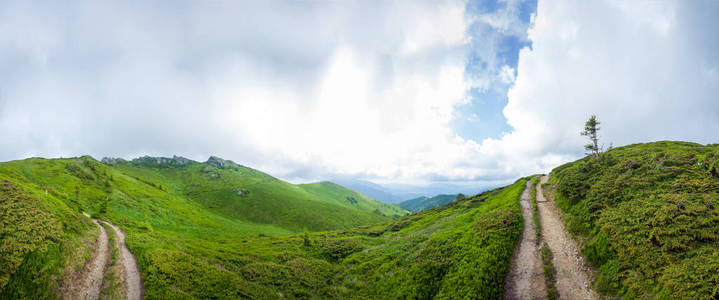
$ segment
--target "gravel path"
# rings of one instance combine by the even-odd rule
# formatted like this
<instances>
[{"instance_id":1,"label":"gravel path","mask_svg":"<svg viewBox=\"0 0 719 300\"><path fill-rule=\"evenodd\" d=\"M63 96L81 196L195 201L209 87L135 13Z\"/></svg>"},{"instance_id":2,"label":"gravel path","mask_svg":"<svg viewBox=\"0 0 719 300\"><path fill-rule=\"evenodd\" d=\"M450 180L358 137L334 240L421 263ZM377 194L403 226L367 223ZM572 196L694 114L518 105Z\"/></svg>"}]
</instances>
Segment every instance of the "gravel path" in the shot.
<instances>
[{"instance_id":1,"label":"gravel path","mask_svg":"<svg viewBox=\"0 0 719 300\"><path fill-rule=\"evenodd\" d=\"M553 264L556 271L556 285L561 299L598 299L597 295L590 287L591 279L584 259L578 250L577 245L565 229L557 208L554 203L546 200L540 185L548 181L548 176L542 176L537 187L537 197L538 211L542 228L542 240L547 243L553 254Z\"/></svg>"},{"instance_id":2,"label":"gravel path","mask_svg":"<svg viewBox=\"0 0 719 300\"><path fill-rule=\"evenodd\" d=\"M524 220L524 224L523 231L520 238L520 242L515 250L513 260L505 282L504 299L544 299L546 294L546 288L541 259L539 253L539 244L535 233L536 229L533 220L531 198L530 191L532 187L532 182L528 181L526 187L521 196L520 201L521 209Z\"/></svg>"},{"instance_id":3,"label":"gravel path","mask_svg":"<svg viewBox=\"0 0 719 300\"><path fill-rule=\"evenodd\" d=\"M120 253L120 260L122 264L121 273L121 277L124 281L127 299L134 300L143 299L144 289L136 259L132 253L129 250L124 241L125 235L118 227L105 221L100 221L112 228L116 232L116 237L115 241Z\"/></svg>"},{"instance_id":4,"label":"gravel path","mask_svg":"<svg viewBox=\"0 0 719 300\"><path fill-rule=\"evenodd\" d=\"M100 233L97 240L95 252L92 255L85 267L84 273L84 277L82 281L81 289L78 296L79 299L98 299L100 294L106 265L109 258L108 236L104 228L99 224L97 220L93 219L92 221L99 227Z\"/></svg>"}]
</instances>

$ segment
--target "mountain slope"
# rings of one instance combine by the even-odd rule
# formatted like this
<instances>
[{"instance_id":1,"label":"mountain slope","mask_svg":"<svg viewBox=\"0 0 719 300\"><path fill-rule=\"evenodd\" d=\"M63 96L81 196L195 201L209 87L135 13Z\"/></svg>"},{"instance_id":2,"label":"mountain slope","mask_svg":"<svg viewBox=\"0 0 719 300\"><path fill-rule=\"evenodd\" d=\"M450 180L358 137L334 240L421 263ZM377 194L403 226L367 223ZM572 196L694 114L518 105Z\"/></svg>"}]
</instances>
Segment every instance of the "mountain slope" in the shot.
<instances>
[{"instance_id":1,"label":"mountain slope","mask_svg":"<svg viewBox=\"0 0 719 300\"><path fill-rule=\"evenodd\" d=\"M0 298L53 298L72 287L72 278L83 278L84 266L96 248L98 229L80 211L87 211L96 218L109 221L124 230L126 246L136 256L148 299L313 297L340 298L390 298L400 294L409 297L427 297L479 291L478 296L500 296L504 274L521 226L517 200L525 181L456 203L395 220L365 209L377 204L360 195L329 183L298 186L287 184L255 170L222 164L148 158L132 162L106 160L106 165L88 157L67 159L31 159L0 164L0 194L2 233L0 237ZM293 227L284 227L285 219L304 220L284 210L275 215L262 215L252 211L253 205L234 205L246 196L256 195L247 202L259 207L260 195L281 196L293 192L296 197L285 202L291 205L309 197L307 210L320 210L311 217L324 219ZM298 234L296 228L311 225L345 227L355 223L375 220L382 223L346 230ZM272 225L252 222L263 218L273 219ZM246 214L233 211L233 207L251 210ZM358 203L342 204L348 195ZM269 199L269 205L283 205L282 201ZM344 199L332 200L333 195L343 195ZM335 223L336 213L344 220ZM230 192L241 199L234 201ZM329 206L336 211L321 210Z\"/></svg>"},{"instance_id":2,"label":"mountain slope","mask_svg":"<svg viewBox=\"0 0 719 300\"><path fill-rule=\"evenodd\" d=\"M220 279L206 274L217 268L229 276L223 279L235 283L219 297L293 298L378 299L409 298L413 299L450 298L460 294L472 299L501 298L504 278L522 225L518 199L525 186L526 178L512 185L480 194L462 201L410 215L389 222L347 230L267 237L249 237L241 239L229 239L217 246L226 251L208 262L214 266L207 269L197 262L187 266L190 257L174 257L167 259L163 251L152 257L147 277L154 279L146 284L149 298L174 298L180 295L201 298L218 296L215 291L207 291ZM202 280L187 280L187 270L199 273ZM177 270L177 265L186 266Z\"/></svg>"},{"instance_id":3,"label":"mountain slope","mask_svg":"<svg viewBox=\"0 0 719 300\"><path fill-rule=\"evenodd\" d=\"M121 163L116 163L114 167L129 175L145 178L155 185L165 187L168 192L191 199L224 216L256 223L272 224L299 232L305 227L310 230L322 230L353 227L358 225L376 223L391 217L407 214L407 212L394 206L385 204L340 186L328 184L310 188L305 185L293 185L256 170L214 157L206 163L198 163L190 161L179 167L166 163L147 159ZM346 205L348 196L357 200L356 205Z\"/></svg>"},{"instance_id":4,"label":"mountain slope","mask_svg":"<svg viewBox=\"0 0 719 300\"><path fill-rule=\"evenodd\" d=\"M599 292L609 296L622 296L630 298L685 298L706 299L719 297L719 228L719 145L702 145L683 142L656 142L626 146L606 152L599 161L589 157L557 167L552 171L549 189L553 189L557 204L565 214L566 224L570 232L584 240L583 253L598 269L595 286Z\"/></svg>"},{"instance_id":5,"label":"mountain slope","mask_svg":"<svg viewBox=\"0 0 719 300\"><path fill-rule=\"evenodd\" d=\"M442 195L437 195L431 198L425 197L420 197L404 201L399 203L399 206L409 211L416 212L440 206L449 203L453 201L457 195L450 195L444 194Z\"/></svg>"},{"instance_id":6,"label":"mountain slope","mask_svg":"<svg viewBox=\"0 0 719 300\"><path fill-rule=\"evenodd\" d=\"M357 201L364 201L360 207L343 206L327 199L339 189L313 192L324 193L325 198L319 199L301 188L274 178L264 173L215 158L203 164L180 158L144 158L133 161L111 160L101 163L89 157L64 159L45 159L37 158L0 163L0 206L0 225L0 298L52 298L63 291L71 278L81 271L91 252L99 230L81 212L85 211L119 226L126 232L126 245L136 256L150 297L157 283L150 274L154 265L162 265L157 259L172 261L171 268L181 268L215 284L202 287L208 295L223 295L229 291L252 285L242 278L212 266L209 262L225 255L242 245L242 240L250 236L296 233L306 228L310 230L340 229L387 221L392 219L373 210L386 208L359 196ZM232 256L236 263L242 262L242 257ZM178 291L174 296L183 297Z\"/></svg>"}]
</instances>

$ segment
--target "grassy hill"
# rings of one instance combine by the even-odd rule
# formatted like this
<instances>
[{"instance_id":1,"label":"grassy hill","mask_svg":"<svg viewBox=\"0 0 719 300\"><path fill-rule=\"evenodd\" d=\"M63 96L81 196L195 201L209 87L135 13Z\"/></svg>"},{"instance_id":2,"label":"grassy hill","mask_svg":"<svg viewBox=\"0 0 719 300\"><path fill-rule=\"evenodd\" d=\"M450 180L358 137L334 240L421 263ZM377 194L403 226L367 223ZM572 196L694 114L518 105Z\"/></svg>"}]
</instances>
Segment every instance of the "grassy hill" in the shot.
<instances>
[{"instance_id":1,"label":"grassy hill","mask_svg":"<svg viewBox=\"0 0 719 300\"><path fill-rule=\"evenodd\" d=\"M239 280L237 275L207 270L216 268L208 263L235 250L241 240L249 236L287 234L301 232L305 228L311 231L348 228L387 221L407 212L399 208L370 199L354 191L333 185L325 190L323 186L304 187L290 184L258 171L216 158L200 163L181 158L158 158L146 157L130 161L110 159L102 163L88 157L63 159L45 159L37 158L0 163L0 206L0 295L4 298L46 298L62 289L62 279L81 269L90 252L90 248L98 229L80 214L85 211L119 225L127 234L127 244L137 257L145 280L152 287L152 277L147 273L156 258L179 259L221 282L216 288L222 288ZM148 287L148 296L154 290Z\"/></svg>"},{"instance_id":2,"label":"grassy hill","mask_svg":"<svg viewBox=\"0 0 719 300\"><path fill-rule=\"evenodd\" d=\"M393 221L346 230L290 235L228 239L219 248L222 254L212 259L209 266L200 264L188 256L167 258L165 250L158 250L150 256L149 270L143 271L148 291L148 298L218 297L223 298L247 297L252 298L334 298L338 299L451 298L460 295L474 299L500 298L503 292L503 280L508 269L513 250L522 228L518 199L526 183L525 178L512 185L480 194L463 201L402 217ZM188 280L187 273L198 274L195 280Z\"/></svg>"},{"instance_id":3,"label":"grassy hill","mask_svg":"<svg viewBox=\"0 0 719 300\"><path fill-rule=\"evenodd\" d=\"M595 285L598 291L606 295L633 298L677 299L681 298L706 299L719 297L719 184L719 145L704 145L682 142L657 142L631 145L606 152L599 161L589 157L558 167L552 171L550 185L553 189L560 209L565 213L567 228L584 242L583 253L598 269Z\"/></svg>"},{"instance_id":4,"label":"grassy hill","mask_svg":"<svg viewBox=\"0 0 719 300\"><path fill-rule=\"evenodd\" d=\"M440 206L449 203L453 201L457 195L452 195L442 194L430 198L426 197L420 197L404 201L399 203L399 206L409 211L413 212L417 212L428 209Z\"/></svg>"},{"instance_id":5,"label":"grassy hill","mask_svg":"<svg viewBox=\"0 0 719 300\"><path fill-rule=\"evenodd\" d=\"M0 164L0 292L0 298L53 298L64 289L68 278L81 271L99 231L79 211L86 211L120 226L126 233L126 243L138 260L148 299L321 297L328 298L393 298L400 294L410 298L466 294L482 298L501 296L504 276L522 223L517 201L525 182L521 180L513 185L481 194L466 200L393 220L389 215L404 214L403 210L365 197L358 193L330 183L291 185L263 173L215 158L203 164L178 158L144 158L133 161L110 160L100 163L89 157L65 159L31 159ZM340 230L298 234L305 227L315 230L331 228Z\"/></svg>"}]
</instances>

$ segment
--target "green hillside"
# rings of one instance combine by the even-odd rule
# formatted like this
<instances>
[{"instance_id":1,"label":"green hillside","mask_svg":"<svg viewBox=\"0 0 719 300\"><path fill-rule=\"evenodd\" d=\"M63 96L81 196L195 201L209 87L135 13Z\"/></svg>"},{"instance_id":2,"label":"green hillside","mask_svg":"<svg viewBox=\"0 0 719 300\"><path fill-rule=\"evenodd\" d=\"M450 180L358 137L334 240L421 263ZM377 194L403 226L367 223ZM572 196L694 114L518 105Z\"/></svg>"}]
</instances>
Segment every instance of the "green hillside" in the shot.
<instances>
[{"instance_id":1,"label":"green hillside","mask_svg":"<svg viewBox=\"0 0 719 300\"><path fill-rule=\"evenodd\" d=\"M209 298L283 298L384 299L407 298L413 299L450 298L460 294L472 299L501 298L505 277L513 250L522 228L518 199L526 183L524 178L510 186L486 192L459 202L411 215L389 222L347 230L276 236L229 239L218 249L222 254L211 261L212 267L199 265L189 256L166 258L164 251L157 251L151 258L150 269L143 275L154 280L145 282L149 298L182 298L186 297ZM202 275L197 280L187 280L187 272ZM229 280L232 284L225 284L223 280Z\"/></svg>"},{"instance_id":2,"label":"green hillside","mask_svg":"<svg viewBox=\"0 0 719 300\"><path fill-rule=\"evenodd\" d=\"M554 189L558 204L565 214L568 230L584 241L583 253L598 269L595 285L598 291L608 296L621 296L629 298L692 299L716 299L719 295L719 206L719 145L704 145L682 142L657 142L627 146L610 150L598 161L589 157L558 167L552 171L550 185Z\"/></svg>"},{"instance_id":3,"label":"green hillside","mask_svg":"<svg viewBox=\"0 0 719 300\"><path fill-rule=\"evenodd\" d=\"M126 244L137 258L148 299L313 297L334 298L393 298L399 295L414 298L471 293L481 298L501 296L504 274L522 226L517 201L525 180L505 188L487 192L460 202L393 220L385 215L403 214L403 210L365 197L358 193L330 183L291 185L254 170L216 159L203 164L181 159L145 158L133 161L110 160L100 163L89 157L64 159L32 159L0 163L0 290L0 298L52 298L66 288L69 279L83 270L99 230L79 212L85 211L118 225L126 234ZM314 230L332 228L342 230L299 234L304 227ZM262 212L260 207L274 212Z\"/></svg>"},{"instance_id":4,"label":"green hillside","mask_svg":"<svg viewBox=\"0 0 719 300\"><path fill-rule=\"evenodd\" d=\"M104 164L86 156L81 158L55 159L36 158L0 163L0 197L2 208L0 212L0 291L3 298L16 298L23 295L30 298L47 297L62 288L60 279L78 271L91 252L81 244L91 245L98 231L80 212L85 211L120 226L127 234L126 242L138 259L145 280L152 287L152 276L147 277L154 258L181 259L187 264L227 284L238 281L240 276L207 270L214 269L209 262L225 256L225 252L232 252L241 240L250 236L297 233L306 228L311 231L348 228L387 221L406 212L400 208L375 201L353 191L336 186L326 191L319 187L310 191L274 178L264 173L216 158L200 163L180 158L143 158L131 161L107 159ZM333 199L338 194L353 196L357 205L340 205L347 198Z\"/></svg>"},{"instance_id":5,"label":"green hillside","mask_svg":"<svg viewBox=\"0 0 719 300\"><path fill-rule=\"evenodd\" d=\"M149 180L151 185L161 186L170 193L178 195L199 203L214 212L229 218L263 224L271 224L297 232L306 228L313 231L347 228L384 221L391 217L398 217L408 212L398 207L380 202L335 184L307 185L293 185L256 170L239 165L227 160L211 157L208 163L198 163L185 160L183 165L175 165L182 159L168 159L158 162L156 158L143 158L128 162L118 162L113 164L114 168L128 175Z\"/></svg>"},{"instance_id":6,"label":"green hillside","mask_svg":"<svg viewBox=\"0 0 719 300\"><path fill-rule=\"evenodd\" d=\"M430 198L426 197L420 197L404 201L399 203L399 206L409 211L413 212L417 212L428 209L440 206L449 203L453 201L457 195L452 195L442 194Z\"/></svg>"},{"instance_id":7,"label":"green hillside","mask_svg":"<svg viewBox=\"0 0 719 300\"><path fill-rule=\"evenodd\" d=\"M398 206L379 201L368 197L358 192L328 181L309 184L303 184L297 185L303 190L309 194L315 199L325 200L329 203L337 204L348 207L361 209L367 211L372 211L378 214L395 218L399 217L408 213L408 211Z\"/></svg>"}]
</instances>

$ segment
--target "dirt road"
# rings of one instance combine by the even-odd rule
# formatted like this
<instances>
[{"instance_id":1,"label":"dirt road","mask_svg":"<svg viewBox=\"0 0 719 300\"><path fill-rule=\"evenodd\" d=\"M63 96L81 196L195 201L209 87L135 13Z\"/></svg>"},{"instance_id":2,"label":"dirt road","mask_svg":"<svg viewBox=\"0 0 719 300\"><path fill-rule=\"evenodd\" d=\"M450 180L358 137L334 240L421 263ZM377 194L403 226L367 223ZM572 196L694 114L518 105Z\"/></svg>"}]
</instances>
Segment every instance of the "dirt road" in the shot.
<instances>
[{"instance_id":1,"label":"dirt road","mask_svg":"<svg viewBox=\"0 0 719 300\"><path fill-rule=\"evenodd\" d=\"M98 299L101 291L104 273L109 256L108 237L104 227L101 226L96 219L91 220L99 227L100 233L97 239L95 250L83 271L84 275L78 297L80 299Z\"/></svg>"},{"instance_id":2,"label":"dirt road","mask_svg":"<svg viewBox=\"0 0 719 300\"><path fill-rule=\"evenodd\" d=\"M547 182L549 176L542 176L537 187L537 199L538 211L542 229L541 233L543 242L546 242L553 254L553 264L556 271L556 286L561 299L598 299L597 295L591 288L591 279L584 258L580 253L576 244L564 227L558 209L554 203L545 199L541 185Z\"/></svg>"},{"instance_id":3,"label":"dirt road","mask_svg":"<svg viewBox=\"0 0 719 300\"><path fill-rule=\"evenodd\" d=\"M532 182L528 181L526 187L521 196L520 201L521 209L524 220L524 226L520 241L516 249L510 270L505 281L505 299L541 299L545 298L546 292L546 287L543 274L542 263L539 253L539 243L535 232L536 230L533 220L530 191L532 187Z\"/></svg>"},{"instance_id":4,"label":"dirt road","mask_svg":"<svg viewBox=\"0 0 719 300\"><path fill-rule=\"evenodd\" d=\"M110 253L110 249L108 243L108 235L105 229L100 223L101 222L111 227L115 232L115 246L119 249L121 266L120 270L120 278L123 282L127 299L135 300L143 298L144 289L136 259L127 247L124 240L125 234L116 226L108 222L92 218L92 222L97 225L100 231L95 245L95 249L89 260L85 264L83 269L76 284L70 284L75 288L70 288L63 298L72 299L99 299L102 289ZM86 217L91 218L87 213L83 213Z\"/></svg>"},{"instance_id":5,"label":"dirt road","mask_svg":"<svg viewBox=\"0 0 719 300\"><path fill-rule=\"evenodd\" d=\"M123 278L127 299L134 300L142 299L143 297L144 289L136 259L132 253L129 250L125 243L125 234L116 226L105 221L100 221L112 228L116 234L116 246L120 253L120 261L122 265L121 278Z\"/></svg>"}]
</instances>

